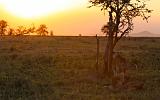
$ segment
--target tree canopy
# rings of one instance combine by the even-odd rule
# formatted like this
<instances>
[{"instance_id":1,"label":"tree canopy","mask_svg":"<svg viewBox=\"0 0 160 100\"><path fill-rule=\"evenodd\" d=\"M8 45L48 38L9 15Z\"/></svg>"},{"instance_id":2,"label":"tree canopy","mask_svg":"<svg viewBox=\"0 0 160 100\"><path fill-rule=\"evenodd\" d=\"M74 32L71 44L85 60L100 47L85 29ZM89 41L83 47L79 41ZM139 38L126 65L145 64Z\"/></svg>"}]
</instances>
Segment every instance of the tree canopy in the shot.
<instances>
[{"instance_id":1,"label":"tree canopy","mask_svg":"<svg viewBox=\"0 0 160 100\"><path fill-rule=\"evenodd\" d=\"M89 1L92 5L89 7L96 6L101 7L101 10L105 11L105 13L107 12L110 17L109 19L109 23L108 23L102 27L102 31L107 34L109 34L109 31L105 31L110 28L112 28L111 29L110 33L114 33L114 36L116 40L115 43L123 36L127 34L133 30L133 18L140 16L141 17L145 20L148 21L149 16L150 18L149 12L150 14L152 10L147 9L145 1L141 0L89 0ZM118 37L119 35L119 39Z\"/></svg>"},{"instance_id":2,"label":"tree canopy","mask_svg":"<svg viewBox=\"0 0 160 100\"><path fill-rule=\"evenodd\" d=\"M0 33L1 35L5 35L6 27L7 29L8 23L4 20L0 20Z\"/></svg>"},{"instance_id":3,"label":"tree canopy","mask_svg":"<svg viewBox=\"0 0 160 100\"><path fill-rule=\"evenodd\" d=\"M39 35L44 36L48 35L47 26L45 24L41 24L38 28L37 30L36 30Z\"/></svg>"}]
</instances>

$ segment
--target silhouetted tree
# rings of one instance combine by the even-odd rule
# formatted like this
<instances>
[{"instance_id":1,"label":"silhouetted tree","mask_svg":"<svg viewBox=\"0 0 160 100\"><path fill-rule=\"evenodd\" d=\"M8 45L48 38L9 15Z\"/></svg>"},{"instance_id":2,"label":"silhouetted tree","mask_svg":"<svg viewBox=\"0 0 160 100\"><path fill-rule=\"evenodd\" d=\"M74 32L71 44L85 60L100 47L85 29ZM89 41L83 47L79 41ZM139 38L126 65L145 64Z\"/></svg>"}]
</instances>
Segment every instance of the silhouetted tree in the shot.
<instances>
[{"instance_id":1,"label":"silhouetted tree","mask_svg":"<svg viewBox=\"0 0 160 100\"><path fill-rule=\"evenodd\" d=\"M5 33L7 29L6 29L8 25L6 21L4 20L0 20L0 33L1 37L3 35L5 35Z\"/></svg>"},{"instance_id":2,"label":"silhouetted tree","mask_svg":"<svg viewBox=\"0 0 160 100\"><path fill-rule=\"evenodd\" d=\"M104 62L105 66L104 73L111 77L112 75L113 77L112 62L113 58L113 54L114 48L119 40L124 36L129 33L133 30L133 18L140 16L141 17L145 20L147 20L150 16L147 14L151 13L151 10L147 9L146 6L145 2L141 0L89 0L89 1L92 5L89 7L96 6L101 7L101 11L102 10L110 17L106 17L108 18L108 20L107 24L102 27L102 31L107 34L107 42L104 57Z\"/></svg>"},{"instance_id":3,"label":"silhouetted tree","mask_svg":"<svg viewBox=\"0 0 160 100\"><path fill-rule=\"evenodd\" d=\"M52 29L50 32L50 36L54 36L53 31Z\"/></svg>"},{"instance_id":4,"label":"silhouetted tree","mask_svg":"<svg viewBox=\"0 0 160 100\"><path fill-rule=\"evenodd\" d=\"M81 34L77 35L81 37L83 35Z\"/></svg>"},{"instance_id":5,"label":"silhouetted tree","mask_svg":"<svg viewBox=\"0 0 160 100\"><path fill-rule=\"evenodd\" d=\"M36 31L38 35L43 36L44 36L48 35L47 26L45 24L41 24L37 30Z\"/></svg>"},{"instance_id":6,"label":"silhouetted tree","mask_svg":"<svg viewBox=\"0 0 160 100\"><path fill-rule=\"evenodd\" d=\"M27 29L27 32L30 36L30 33L34 33L35 32L35 28L34 23L32 26Z\"/></svg>"},{"instance_id":7,"label":"silhouetted tree","mask_svg":"<svg viewBox=\"0 0 160 100\"><path fill-rule=\"evenodd\" d=\"M17 30L16 31L16 35L18 36L23 35L27 35L28 33L28 31L26 27L22 26L18 26Z\"/></svg>"},{"instance_id":8,"label":"silhouetted tree","mask_svg":"<svg viewBox=\"0 0 160 100\"><path fill-rule=\"evenodd\" d=\"M14 35L15 35L15 32L13 28L9 28L8 33L9 36Z\"/></svg>"}]
</instances>

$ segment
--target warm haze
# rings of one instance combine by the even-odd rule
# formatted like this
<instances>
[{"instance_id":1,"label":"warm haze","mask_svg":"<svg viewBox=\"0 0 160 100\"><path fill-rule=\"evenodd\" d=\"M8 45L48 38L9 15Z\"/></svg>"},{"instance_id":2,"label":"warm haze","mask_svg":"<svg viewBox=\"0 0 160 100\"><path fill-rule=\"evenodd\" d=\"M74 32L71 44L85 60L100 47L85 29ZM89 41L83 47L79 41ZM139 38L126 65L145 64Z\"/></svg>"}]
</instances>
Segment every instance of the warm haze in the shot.
<instances>
[{"instance_id":1,"label":"warm haze","mask_svg":"<svg viewBox=\"0 0 160 100\"><path fill-rule=\"evenodd\" d=\"M0 100L159 100L160 96L160 27L160 1L156 0L0 0Z\"/></svg>"},{"instance_id":2,"label":"warm haze","mask_svg":"<svg viewBox=\"0 0 160 100\"><path fill-rule=\"evenodd\" d=\"M58 0L60 1L54 0L0 0L0 13L1 11L0 19L3 19L7 21L12 26L10 27L15 27L21 25L29 25L33 23L36 25L38 25L42 23L47 25L49 28L53 30L55 35L76 35L80 34L85 35L94 35L98 33L101 34L100 31L102 25L105 24L106 18L107 17L103 15L105 14L99 10L101 9L99 8L94 7L90 9L86 8L90 5L87 0ZM138 19L138 17L135 21L135 27L134 32L138 32L147 30L148 31L155 33L160 33L159 27L160 23L159 15L160 13L160 9L159 5L160 1L159 1L152 0L148 1L148 6L149 8L154 10L153 14L151 19L149 19L149 23L144 22L146 21L140 21L143 19Z\"/></svg>"}]
</instances>

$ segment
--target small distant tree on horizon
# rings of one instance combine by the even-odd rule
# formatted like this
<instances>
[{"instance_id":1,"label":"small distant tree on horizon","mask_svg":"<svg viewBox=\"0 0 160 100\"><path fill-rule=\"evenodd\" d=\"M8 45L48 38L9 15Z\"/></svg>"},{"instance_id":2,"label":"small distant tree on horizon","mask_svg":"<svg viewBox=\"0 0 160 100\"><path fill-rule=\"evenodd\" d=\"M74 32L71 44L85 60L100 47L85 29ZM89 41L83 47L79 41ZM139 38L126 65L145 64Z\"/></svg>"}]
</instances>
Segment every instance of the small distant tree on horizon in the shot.
<instances>
[{"instance_id":1,"label":"small distant tree on horizon","mask_svg":"<svg viewBox=\"0 0 160 100\"><path fill-rule=\"evenodd\" d=\"M77 35L81 37L83 35L81 34Z\"/></svg>"},{"instance_id":2,"label":"small distant tree on horizon","mask_svg":"<svg viewBox=\"0 0 160 100\"><path fill-rule=\"evenodd\" d=\"M9 28L8 33L9 36L15 35L15 32L13 28Z\"/></svg>"},{"instance_id":3,"label":"small distant tree on horizon","mask_svg":"<svg viewBox=\"0 0 160 100\"><path fill-rule=\"evenodd\" d=\"M16 30L16 34L17 36L26 35L28 34L27 28L24 26L18 26L18 28Z\"/></svg>"},{"instance_id":4,"label":"small distant tree on horizon","mask_svg":"<svg viewBox=\"0 0 160 100\"><path fill-rule=\"evenodd\" d=\"M108 76L108 77L112 77L113 75L112 65L113 55L114 49L116 45L121 38L127 34L129 34L133 29L133 19L137 17L141 17L145 20L148 21L149 16L150 17L149 13L151 13L151 10L148 9L147 10L145 1L141 0L89 0L89 1L92 5L89 7L96 6L101 7L101 10L105 12L108 17L108 21L102 28L102 32L104 32L107 36L107 42L105 51L104 56L104 66L105 64L104 70L104 74Z\"/></svg>"},{"instance_id":5,"label":"small distant tree on horizon","mask_svg":"<svg viewBox=\"0 0 160 100\"><path fill-rule=\"evenodd\" d=\"M7 21L3 20L0 20L0 33L1 37L3 35L5 35L5 32L8 30L6 29L8 25Z\"/></svg>"},{"instance_id":6,"label":"small distant tree on horizon","mask_svg":"<svg viewBox=\"0 0 160 100\"><path fill-rule=\"evenodd\" d=\"M48 34L47 26L45 24L41 24L36 31L38 35L43 36L47 36Z\"/></svg>"},{"instance_id":7,"label":"small distant tree on horizon","mask_svg":"<svg viewBox=\"0 0 160 100\"><path fill-rule=\"evenodd\" d=\"M54 36L54 33L52 29L50 32L50 36Z\"/></svg>"},{"instance_id":8,"label":"small distant tree on horizon","mask_svg":"<svg viewBox=\"0 0 160 100\"><path fill-rule=\"evenodd\" d=\"M28 28L27 31L30 36L30 33L34 33L36 28L35 28L34 24Z\"/></svg>"}]
</instances>

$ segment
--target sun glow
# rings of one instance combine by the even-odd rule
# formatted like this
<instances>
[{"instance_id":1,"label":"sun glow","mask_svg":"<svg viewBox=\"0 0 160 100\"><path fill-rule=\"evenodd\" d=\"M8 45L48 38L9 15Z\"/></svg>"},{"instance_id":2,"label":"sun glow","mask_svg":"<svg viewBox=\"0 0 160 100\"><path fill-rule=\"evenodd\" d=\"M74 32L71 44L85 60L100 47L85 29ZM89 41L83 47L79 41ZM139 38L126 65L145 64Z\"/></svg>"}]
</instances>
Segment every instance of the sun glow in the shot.
<instances>
[{"instance_id":1,"label":"sun glow","mask_svg":"<svg viewBox=\"0 0 160 100\"><path fill-rule=\"evenodd\" d=\"M61 11L75 7L80 4L83 3L84 3L85 0L0 0L0 4L1 2L2 4L7 11L7 12L11 13L16 16L26 18L32 18L36 17L45 16L49 14Z\"/></svg>"}]
</instances>

